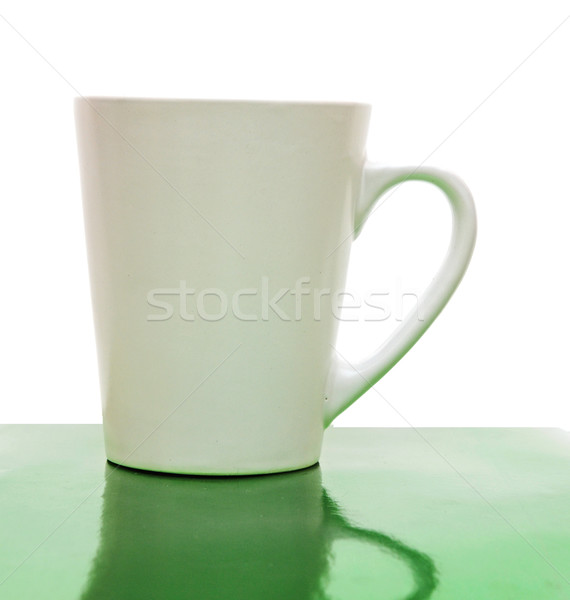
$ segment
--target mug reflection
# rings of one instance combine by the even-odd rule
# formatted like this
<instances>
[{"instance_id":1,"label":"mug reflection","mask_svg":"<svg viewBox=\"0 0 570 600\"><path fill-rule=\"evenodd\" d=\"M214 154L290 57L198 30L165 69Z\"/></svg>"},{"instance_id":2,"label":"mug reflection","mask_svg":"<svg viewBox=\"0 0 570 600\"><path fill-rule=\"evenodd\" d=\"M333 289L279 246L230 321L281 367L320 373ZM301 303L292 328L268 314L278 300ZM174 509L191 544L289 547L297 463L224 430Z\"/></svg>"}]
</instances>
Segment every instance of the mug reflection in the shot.
<instances>
[{"instance_id":1,"label":"mug reflection","mask_svg":"<svg viewBox=\"0 0 570 600\"><path fill-rule=\"evenodd\" d=\"M337 503L330 498L321 483L321 471L318 466L291 473L245 477L194 477L152 474L107 464L100 544L81 600L197 598L202 599L275 599L302 600L327 599L326 582L334 540L349 538L370 544L406 563L413 576L415 588L406 596L407 600L422 600L430 597L437 583L434 564L430 557L381 532L359 528L349 523Z\"/></svg>"}]
</instances>

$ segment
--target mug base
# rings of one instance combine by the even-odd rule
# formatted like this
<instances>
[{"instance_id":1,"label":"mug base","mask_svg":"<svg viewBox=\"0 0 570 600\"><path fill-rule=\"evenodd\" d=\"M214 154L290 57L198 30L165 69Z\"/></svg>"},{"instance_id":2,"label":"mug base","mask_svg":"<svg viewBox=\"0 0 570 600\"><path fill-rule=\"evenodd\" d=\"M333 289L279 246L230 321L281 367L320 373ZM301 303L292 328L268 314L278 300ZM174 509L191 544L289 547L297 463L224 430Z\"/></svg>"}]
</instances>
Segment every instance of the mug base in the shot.
<instances>
[{"instance_id":1,"label":"mug base","mask_svg":"<svg viewBox=\"0 0 570 600\"><path fill-rule=\"evenodd\" d=\"M223 470L215 471L205 470L198 468L173 468L154 466L151 467L117 462L107 457L107 461L112 467L121 468L152 474L161 475L173 475L203 477L244 477L251 476L268 475L298 471L312 468L319 464L319 459L313 460L307 464L299 466L270 468L266 469L255 469Z\"/></svg>"}]
</instances>

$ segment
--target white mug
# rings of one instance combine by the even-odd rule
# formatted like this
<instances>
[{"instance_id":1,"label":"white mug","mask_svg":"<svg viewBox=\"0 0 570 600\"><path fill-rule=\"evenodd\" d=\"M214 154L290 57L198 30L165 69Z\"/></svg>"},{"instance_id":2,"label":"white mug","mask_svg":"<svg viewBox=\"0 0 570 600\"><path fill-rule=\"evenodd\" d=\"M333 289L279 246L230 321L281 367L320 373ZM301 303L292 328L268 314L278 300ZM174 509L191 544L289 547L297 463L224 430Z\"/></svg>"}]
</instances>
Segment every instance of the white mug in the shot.
<instances>
[{"instance_id":1,"label":"white mug","mask_svg":"<svg viewBox=\"0 0 570 600\"><path fill-rule=\"evenodd\" d=\"M476 236L475 211L470 193L458 177L429 167L379 168L366 163L365 148L370 106L354 103L324 103L78 98L75 107L107 457L116 464L150 470L191 474L230 475L270 473L304 468L318 462L324 430L332 420L382 377L410 349L438 315L458 285L470 260ZM384 344L365 361L347 365L333 352L338 322L333 310L335 294L343 290L351 244L380 197L393 186L408 179L434 183L447 195L452 211L452 240L442 266L421 299L422 319L411 313Z\"/></svg>"}]
</instances>

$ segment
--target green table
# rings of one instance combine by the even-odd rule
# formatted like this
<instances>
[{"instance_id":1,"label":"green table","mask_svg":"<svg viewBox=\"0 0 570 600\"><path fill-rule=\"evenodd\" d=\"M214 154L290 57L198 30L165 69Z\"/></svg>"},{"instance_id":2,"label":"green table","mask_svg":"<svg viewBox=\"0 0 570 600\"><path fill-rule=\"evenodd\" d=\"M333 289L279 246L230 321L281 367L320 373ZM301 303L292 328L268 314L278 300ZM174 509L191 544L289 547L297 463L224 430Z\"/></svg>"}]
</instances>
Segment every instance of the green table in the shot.
<instances>
[{"instance_id":1,"label":"green table","mask_svg":"<svg viewBox=\"0 0 570 600\"><path fill-rule=\"evenodd\" d=\"M172 598L274 600L394 598L555 600L570 599L570 434L554 429L331 429L326 433L321 466L287 474L239 478L213 478L158 475L115 467L105 462L101 426L92 425L0 426L0 583L0 599L168 600Z\"/></svg>"}]
</instances>

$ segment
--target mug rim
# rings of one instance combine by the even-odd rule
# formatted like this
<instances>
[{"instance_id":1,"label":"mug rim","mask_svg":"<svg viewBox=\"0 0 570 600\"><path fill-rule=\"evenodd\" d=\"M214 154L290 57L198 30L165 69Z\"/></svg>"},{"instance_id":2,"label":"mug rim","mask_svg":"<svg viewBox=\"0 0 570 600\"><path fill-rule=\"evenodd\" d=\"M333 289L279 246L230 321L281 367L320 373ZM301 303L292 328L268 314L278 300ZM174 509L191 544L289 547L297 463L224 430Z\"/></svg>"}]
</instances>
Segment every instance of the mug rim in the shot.
<instances>
[{"instance_id":1,"label":"mug rim","mask_svg":"<svg viewBox=\"0 0 570 600\"><path fill-rule=\"evenodd\" d=\"M260 99L243 99L205 98L181 98L121 96L87 95L80 95L75 97L75 102L87 101L87 103L96 102L125 103L190 104L230 105L257 106L283 106L317 108L358 108L371 109L371 104L357 101L315 100L282 100Z\"/></svg>"}]
</instances>

